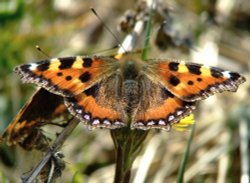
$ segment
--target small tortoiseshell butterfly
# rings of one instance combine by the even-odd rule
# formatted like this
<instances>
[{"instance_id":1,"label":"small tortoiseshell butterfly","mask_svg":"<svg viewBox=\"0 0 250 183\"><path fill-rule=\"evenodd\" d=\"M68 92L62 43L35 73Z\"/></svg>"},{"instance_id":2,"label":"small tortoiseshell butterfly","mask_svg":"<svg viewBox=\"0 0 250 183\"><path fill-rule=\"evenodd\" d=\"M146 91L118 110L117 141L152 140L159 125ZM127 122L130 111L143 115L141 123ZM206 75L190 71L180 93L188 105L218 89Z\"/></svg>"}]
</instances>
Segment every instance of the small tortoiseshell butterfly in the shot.
<instances>
[{"instance_id":1,"label":"small tortoiseshell butterfly","mask_svg":"<svg viewBox=\"0 0 250 183\"><path fill-rule=\"evenodd\" d=\"M26 150L30 150L34 148L40 150L46 150L49 144L49 139L44 135L42 130L40 127L45 126L43 125L51 124L51 120L62 115L67 114L67 110L65 106L63 101L63 97L53 94L42 88L37 91L19 112L15 118L10 124L6 130L2 135L1 140L6 142L8 145L17 144L17 143Z\"/></svg>"},{"instance_id":2,"label":"small tortoiseshell butterfly","mask_svg":"<svg viewBox=\"0 0 250 183\"><path fill-rule=\"evenodd\" d=\"M113 129L123 127L129 125L133 129L138 129L147 130L152 128L156 128L170 130L172 124L177 123L183 118L191 114L195 107L195 102L206 98L216 93L227 91L235 92L240 84L244 82L245 78L236 72L226 71L216 67L208 67L200 64L180 62L165 60L149 60L143 61L131 54L127 53L120 57L106 57L102 56L86 57L79 56L73 57L55 58L34 63L20 65L14 69L21 77L23 82L34 84L47 90L54 94L48 94L54 99L50 100L48 98L40 99L41 103L55 111L55 106L54 102L60 102L63 100L70 113L78 118L91 129L99 127ZM13 131L17 125L32 125L32 123L20 123L20 119L10 125L9 130ZM45 117L47 113L46 114L38 114Z\"/></svg>"}]
</instances>

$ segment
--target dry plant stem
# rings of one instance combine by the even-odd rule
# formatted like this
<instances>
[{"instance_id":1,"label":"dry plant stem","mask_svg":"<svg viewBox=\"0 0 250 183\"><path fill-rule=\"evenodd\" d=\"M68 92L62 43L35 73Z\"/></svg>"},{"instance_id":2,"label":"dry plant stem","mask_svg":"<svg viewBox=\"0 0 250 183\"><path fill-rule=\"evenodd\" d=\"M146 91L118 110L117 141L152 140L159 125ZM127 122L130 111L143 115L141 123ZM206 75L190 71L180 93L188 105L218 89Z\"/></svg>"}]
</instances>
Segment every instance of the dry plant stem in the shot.
<instances>
[{"instance_id":1,"label":"dry plant stem","mask_svg":"<svg viewBox=\"0 0 250 183\"><path fill-rule=\"evenodd\" d=\"M34 167L29 176L21 178L23 183L32 183L39 174L42 169L51 158L55 152L57 152L61 147L64 142L72 132L78 124L79 122L79 120L76 120L74 117L69 123L63 130L57 138L53 144L49 149L46 154L43 158L38 164L36 167Z\"/></svg>"},{"instance_id":2,"label":"dry plant stem","mask_svg":"<svg viewBox=\"0 0 250 183\"><path fill-rule=\"evenodd\" d=\"M128 183L130 179L130 177L132 165L134 161L141 149L143 141L144 141L148 133L148 131L136 130L131 130L130 127L125 127L127 128L123 128L115 130L111 130L111 135L115 146L116 152L116 165L114 183Z\"/></svg>"}]
</instances>

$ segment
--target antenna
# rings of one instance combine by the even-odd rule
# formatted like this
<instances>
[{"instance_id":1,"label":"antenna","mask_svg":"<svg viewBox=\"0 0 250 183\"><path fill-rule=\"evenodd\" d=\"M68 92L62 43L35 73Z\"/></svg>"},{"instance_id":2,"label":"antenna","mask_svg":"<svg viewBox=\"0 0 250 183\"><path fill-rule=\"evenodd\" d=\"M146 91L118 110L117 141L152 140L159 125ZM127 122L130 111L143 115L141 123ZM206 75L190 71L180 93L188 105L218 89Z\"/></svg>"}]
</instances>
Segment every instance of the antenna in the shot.
<instances>
[{"instance_id":1,"label":"antenna","mask_svg":"<svg viewBox=\"0 0 250 183\"><path fill-rule=\"evenodd\" d=\"M105 23L102 18L98 15L94 8L90 8L90 9L96 16L100 21L106 29L107 30L109 31L114 38L119 44L118 44L124 51L125 53L126 51L126 49L122 46L121 42L118 38L110 29Z\"/></svg>"},{"instance_id":2,"label":"antenna","mask_svg":"<svg viewBox=\"0 0 250 183\"><path fill-rule=\"evenodd\" d=\"M45 54L47 53L43 51L39 45L37 45L35 46L37 50L49 58L51 57L47 54Z\"/></svg>"},{"instance_id":3,"label":"antenna","mask_svg":"<svg viewBox=\"0 0 250 183\"><path fill-rule=\"evenodd\" d=\"M119 45L117 45L113 46L113 47L101 50L96 50L98 51L91 52L91 55L94 55L106 52L108 51L112 51L114 49L119 48Z\"/></svg>"}]
</instances>

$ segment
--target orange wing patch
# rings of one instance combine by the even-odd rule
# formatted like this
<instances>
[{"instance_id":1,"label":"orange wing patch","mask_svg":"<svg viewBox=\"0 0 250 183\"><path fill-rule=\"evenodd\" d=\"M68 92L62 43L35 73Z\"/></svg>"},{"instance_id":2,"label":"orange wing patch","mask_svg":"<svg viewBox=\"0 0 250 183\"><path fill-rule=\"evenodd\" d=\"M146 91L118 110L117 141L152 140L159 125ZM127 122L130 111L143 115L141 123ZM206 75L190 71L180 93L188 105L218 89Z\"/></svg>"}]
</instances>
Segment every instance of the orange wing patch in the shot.
<instances>
[{"instance_id":1,"label":"orange wing patch","mask_svg":"<svg viewBox=\"0 0 250 183\"><path fill-rule=\"evenodd\" d=\"M101 78L104 74L108 75L114 70L113 67L108 67L112 65L115 66L114 64L109 64L114 60L103 60L97 57L90 58L77 56L78 57L73 57L55 58L50 60L46 60L35 63L27 64L22 65L14 69L22 78L23 82L34 83L48 90L53 93L63 96L71 97L79 94L91 86Z\"/></svg>"},{"instance_id":2,"label":"orange wing patch","mask_svg":"<svg viewBox=\"0 0 250 183\"><path fill-rule=\"evenodd\" d=\"M124 126L125 126L125 121L124 123L125 115L123 109L119 103L119 101L111 102L109 102L109 97L114 97L112 96L106 96L104 100L102 98L105 96L99 96L103 94L98 93L102 90L99 87L99 85L95 85L87 90L85 92L74 97L66 97L65 99L65 103L68 108L68 109L72 114L73 115L77 117L86 124L87 124L90 129L98 128L103 127L112 129L116 128L120 128ZM105 87L103 84L101 87Z\"/></svg>"},{"instance_id":3,"label":"orange wing patch","mask_svg":"<svg viewBox=\"0 0 250 183\"><path fill-rule=\"evenodd\" d=\"M139 91L140 97L139 103L136 110L134 111L132 121L131 128L135 128L139 129L146 130L153 128L157 128L166 130L170 130L171 126L175 123L178 123L181 119L190 114L195 107L195 102L190 102L184 101L178 98L162 86L149 78L145 75L140 77L139 84L144 87Z\"/></svg>"},{"instance_id":4,"label":"orange wing patch","mask_svg":"<svg viewBox=\"0 0 250 183\"><path fill-rule=\"evenodd\" d=\"M204 99L216 93L227 91L236 91L239 85L245 81L245 78L241 76L237 73L223 70L215 67L208 67L198 64L193 63L175 62L171 62L161 61L154 65L155 69L160 72L147 75L152 78L158 77L159 82L163 84L168 90L179 98L188 101L195 101L199 100Z\"/></svg>"},{"instance_id":5,"label":"orange wing patch","mask_svg":"<svg viewBox=\"0 0 250 183\"><path fill-rule=\"evenodd\" d=\"M91 129L103 127L112 129L117 128L119 128L125 126L125 124L122 120L122 115L117 111L107 107L100 106L92 96L88 96L85 94L81 94L75 97L65 98L66 104L70 112L77 117L86 124L90 126L88 127Z\"/></svg>"},{"instance_id":6,"label":"orange wing patch","mask_svg":"<svg viewBox=\"0 0 250 183\"><path fill-rule=\"evenodd\" d=\"M162 103L150 106L150 105L145 108L145 106L141 105L139 105L139 107L134 118L134 123L132 123L132 128L136 128L140 129L147 130L151 128L160 128L166 130L170 130L172 125L173 124L178 122L183 118L189 115L195 107L194 102L186 102L182 100L181 100L173 95L165 89L161 88L165 94L160 97L164 98Z\"/></svg>"}]
</instances>

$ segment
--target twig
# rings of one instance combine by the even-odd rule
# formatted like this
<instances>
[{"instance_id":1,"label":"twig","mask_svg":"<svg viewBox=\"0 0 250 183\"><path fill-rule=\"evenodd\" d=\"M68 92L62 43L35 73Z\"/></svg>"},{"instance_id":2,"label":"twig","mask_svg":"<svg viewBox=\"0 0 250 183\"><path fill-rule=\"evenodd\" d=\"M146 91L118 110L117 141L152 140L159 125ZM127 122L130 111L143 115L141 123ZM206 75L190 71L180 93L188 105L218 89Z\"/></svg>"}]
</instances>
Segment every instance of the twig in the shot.
<instances>
[{"instance_id":1,"label":"twig","mask_svg":"<svg viewBox=\"0 0 250 183\"><path fill-rule=\"evenodd\" d=\"M78 124L79 122L79 120L72 118L68 125L67 125L56 139L52 146L49 149L46 154L43 158L38 164L31 172L28 176L22 177L21 178L23 183L32 183L39 174L44 166L45 166L48 161L52 158L53 154L59 150L64 142L72 132Z\"/></svg>"},{"instance_id":2,"label":"twig","mask_svg":"<svg viewBox=\"0 0 250 183\"><path fill-rule=\"evenodd\" d=\"M135 47L140 36L144 30L145 25L147 21L144 20L146 19L141 19L137 20L133 28L133 29L130 34L127 35L122 43L122 44L119 50L118 49L118 54L124 53L124 51L127 52L132 52ZM147 0L147 7L155 9L156 3L157 5L157 0Z\"/></svg>"},{"instance_id":3,"label":"twig","mask_svg":"<svg viewBox=\"0 0 250 183\"><path fill-rule=\"evenodd\" d=\"M142 33L144 27L144 23L146 23L142 20L138 21L137 21L133 30L130 34L127 35L122 43L122 45L118 51L118 54L123 53L124 53L124 51L128 52L133 50L135 47L140 34Z\"/></svg>"}]
</instances>

